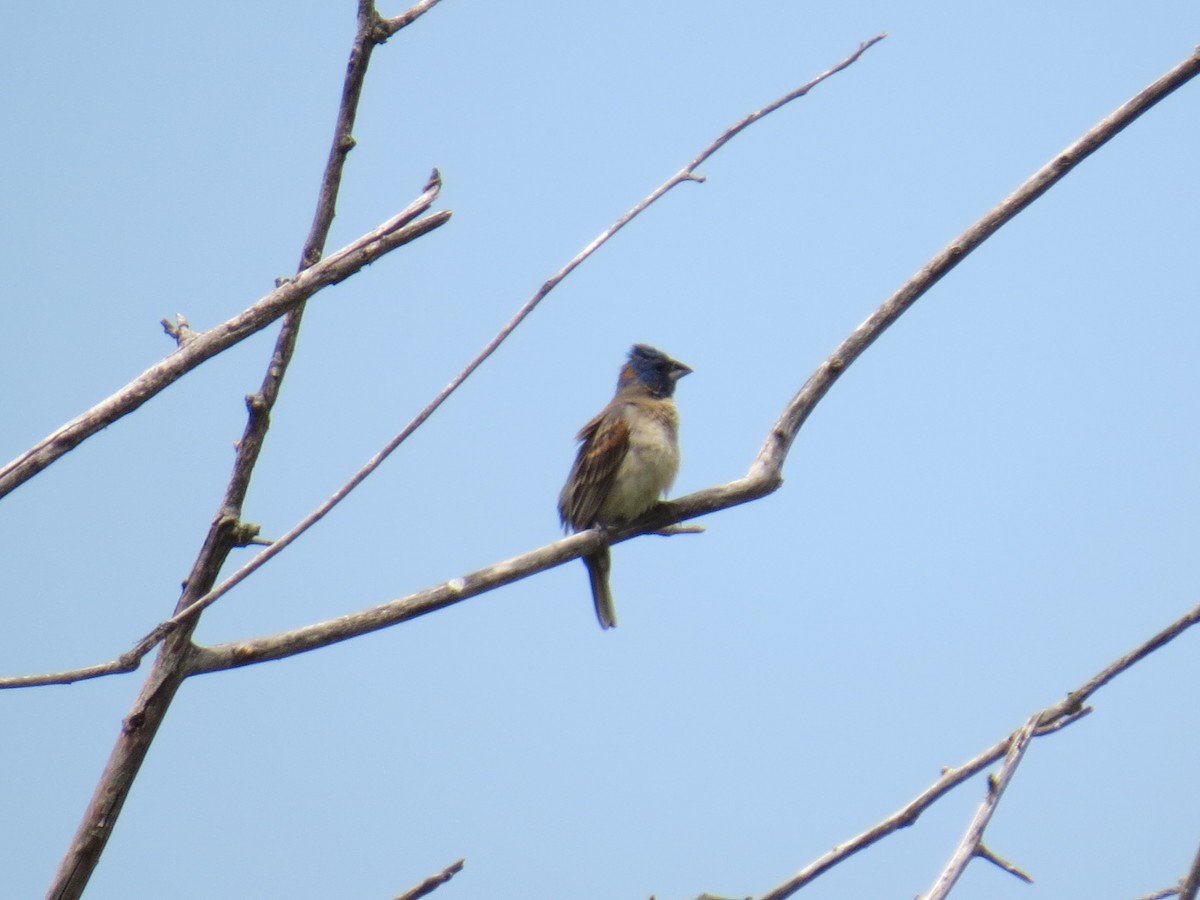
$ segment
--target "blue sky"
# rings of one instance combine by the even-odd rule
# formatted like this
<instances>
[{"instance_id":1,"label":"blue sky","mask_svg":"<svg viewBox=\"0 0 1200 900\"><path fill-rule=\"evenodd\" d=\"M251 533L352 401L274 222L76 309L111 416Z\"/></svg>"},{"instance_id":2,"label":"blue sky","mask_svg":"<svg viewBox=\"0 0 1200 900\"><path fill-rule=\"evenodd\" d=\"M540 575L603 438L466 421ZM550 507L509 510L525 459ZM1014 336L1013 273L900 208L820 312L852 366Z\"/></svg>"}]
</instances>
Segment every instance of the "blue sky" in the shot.
<instances>
[{"instance_id":1,"label":"blue sky","mask_svg":"<svg viewBox=\"0 0 1200 900\"><path fill-rule=\"evenodd\" d=\"M391 897L462 856L468 867L437 897L681 897L758 894L877 821L1194 605L1200 580L1195 206L1200 85L1188 85L1141 119L952 272L845 374L802 430L776 495L702 520L704 535L631 541L613 551L618 630L597 629L582 566L576 562L418 621L295 659L194 679L183 687L128 802L88 897ZM346 244L408 204L437 165L452 222L312 301L245 513L277 536L340 485L446 383L553 271L739 117L804 82L883 30L890 36L849 70L741 135L702 168L707 183L680 186L573 274L441 411L341 508L206 615L197 638L210 643L280 631L380 603L552 541L575 433L606 401L628 345L651 342L695 368L676 395L683 420L680 495L742 476L781 408L834 346L937 251L1089 127L1186 56L1200 39L1194 3L717 3L485 4L448 0L376 52L329 248ZM46 13L18 5L0 13L0 75L8 138L0 147L5 326L0 333L0 455L7 461L172 350L157 321L182 311L199 330L229 319L294 269L309 222L353 29L353 1L174 6L140 2ZM219 500L274 329L215 359L0 501L0 657L4 676L62 669L111 659L169 613ZM987 844L1035 876L1032 888L977 861L955 897L1139 897L1182 876L1196 849L1198 639L1190 633L1100 692L1092 716L1032 746L989 830ZM0 695L1 895L39 897L71 837L142 675ZM985 791L977 778L901 832L816 881L804 898L909 897L929 889Z\"/></svg>"}]
</instances>

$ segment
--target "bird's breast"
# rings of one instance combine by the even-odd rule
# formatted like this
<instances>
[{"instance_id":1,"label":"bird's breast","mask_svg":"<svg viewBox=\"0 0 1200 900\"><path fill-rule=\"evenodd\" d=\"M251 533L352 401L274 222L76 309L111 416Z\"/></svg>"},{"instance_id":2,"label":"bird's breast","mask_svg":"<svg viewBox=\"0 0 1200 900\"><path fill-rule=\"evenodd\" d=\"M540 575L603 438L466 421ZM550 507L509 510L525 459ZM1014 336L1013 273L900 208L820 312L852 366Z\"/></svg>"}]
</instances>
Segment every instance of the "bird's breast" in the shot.
<instances>
[{"instance_id":1,"label":"bird's breast","mask_svg":"<svg viewBox=\"0 0 1200 900\"><path fill-rule=\"evenodd\" d=\"M599 511L598 519L605 522L624 522L635 518L649 509L671 487L679 467L676 411L673 403L658 401L650 407L631 404L624 417L629 428L628 449L615 475L611 489Z\"/></svg>"}]
</instances>

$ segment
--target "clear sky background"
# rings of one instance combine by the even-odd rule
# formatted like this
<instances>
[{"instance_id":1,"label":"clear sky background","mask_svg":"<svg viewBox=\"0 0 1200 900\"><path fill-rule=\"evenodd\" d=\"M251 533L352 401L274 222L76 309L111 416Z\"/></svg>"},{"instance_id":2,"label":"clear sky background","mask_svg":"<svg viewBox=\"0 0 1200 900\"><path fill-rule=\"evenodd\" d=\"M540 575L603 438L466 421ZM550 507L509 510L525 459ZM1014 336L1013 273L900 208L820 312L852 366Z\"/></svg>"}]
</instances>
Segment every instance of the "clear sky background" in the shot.
<instances>
[{"instance_id":1,"label":"clear sky background","mask_svg":"<svg viewBox=\"0 0 1200 900\"><path fill-rule=\"evenodd\" d=\"M630 541L613 551L618 630L601 633L578 562L408 624L299 658L190 680L172 708L90 887L89 898L389 898L462 856L468 868L436 897L679 898L756 895L879 820L1200 600L1197 222L1200 84L1192 83L1152 111L966 260L846 373L804 427L773 497L703 519L704 535ZM245 513L277 536L341 484L447 382L553 271L739 117L809 79L882 30L891 35L850 69L747 132L584 265L386 466L315 530L209 612L197 638L211 643L275 632L374 605L555 540L557 499L579 428L606 402L627 347L651 342L695 368L676 395L683 419L680 495L742 476L783 405L830 350L930 257L1084 131L1189 54L1200 37L1196 3L475 2L448 0L375 53L329 249L340 247L408 204L437 165L452 222L312 301ZM4 262L0 346L0 457L8 460L172 351L158 319L181 312L203 330L242 310L294 269L310 220L354 25L354 0L281 3L7 5L0 15L0 240ZM0 675L53 671L111 659L168 614L217 506L275 328L203 366L0 502ZM955 895L965 898L1139 897L1182 876L1198 845L1200 635L1189 634L1096 695L1094 715L1033 745L988 832L987 845L1036 877L1033 887L976 861ZM0 695L0 897L42 896L145 674ZM906 829L819 879L804 898L909 898L930 888L986 789L978 777Z\"/></svg>"}]
</instances>

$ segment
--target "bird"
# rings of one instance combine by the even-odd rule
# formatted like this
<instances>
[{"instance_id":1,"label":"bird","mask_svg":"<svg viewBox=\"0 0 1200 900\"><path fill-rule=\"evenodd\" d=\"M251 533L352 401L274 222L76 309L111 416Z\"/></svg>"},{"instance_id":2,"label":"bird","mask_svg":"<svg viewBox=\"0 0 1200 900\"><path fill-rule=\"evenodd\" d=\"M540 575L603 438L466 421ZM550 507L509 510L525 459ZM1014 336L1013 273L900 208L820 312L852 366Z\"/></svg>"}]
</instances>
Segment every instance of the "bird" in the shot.
<instances>
[{"instance_id":1,"label":"bird","mask_svg":"<svg viewBox=\"0 0 1200 900\"><path fill-rule=\"evenodd\" d=\"M679 419L673 396L677 381L694 370L649 345L635 344L620 371L614 398L578 432L578 453L559 498L558 509L564 530L577 532L596 527L610 527L628 524L656 505L674 482L680 463L678 440ZM611 563L608 545L583 557L588 572L597 616L602 629L612 628L618 623L608 580Z\"/></svg>"}]
</instances>

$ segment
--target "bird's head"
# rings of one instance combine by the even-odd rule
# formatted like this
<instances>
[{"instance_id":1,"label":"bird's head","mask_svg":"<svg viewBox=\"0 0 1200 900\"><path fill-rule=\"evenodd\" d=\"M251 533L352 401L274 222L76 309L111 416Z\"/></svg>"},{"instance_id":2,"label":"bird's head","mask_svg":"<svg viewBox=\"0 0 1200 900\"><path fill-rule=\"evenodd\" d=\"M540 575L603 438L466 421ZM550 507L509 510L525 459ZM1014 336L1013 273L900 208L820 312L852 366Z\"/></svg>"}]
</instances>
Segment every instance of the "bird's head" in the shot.
<instances>
[{"instance_id":1,"label":"bird's head","mask_svg":"<svg viewBox=\"0 0 1200 900\"><path fill-rule=\"evenodd\" d=\"M672 397L676 381L694 370L649 345L637 344L631 349L628 361L622 369L619 379L618 389L636 383L648 389L652 396L658 399Z\"/></svg>"}]
</instances>

